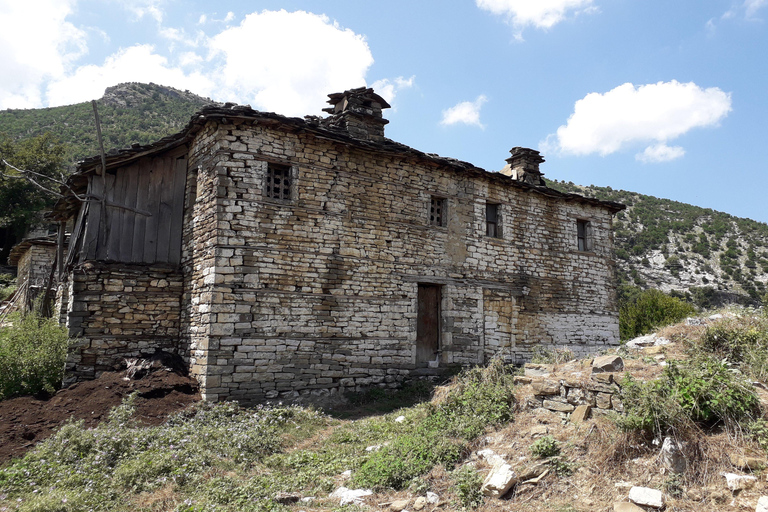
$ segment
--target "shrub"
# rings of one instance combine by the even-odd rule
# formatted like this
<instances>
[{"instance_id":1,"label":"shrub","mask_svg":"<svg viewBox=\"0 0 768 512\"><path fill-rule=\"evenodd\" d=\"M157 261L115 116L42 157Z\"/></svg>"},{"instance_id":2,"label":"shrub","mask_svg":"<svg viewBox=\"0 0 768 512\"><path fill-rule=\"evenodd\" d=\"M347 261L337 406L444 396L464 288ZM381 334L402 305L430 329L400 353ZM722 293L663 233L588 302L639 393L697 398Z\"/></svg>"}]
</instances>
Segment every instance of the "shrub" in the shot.
<instances>
[{"instance_id":1,"label":"shrub","mask_svg":"<svg viewBox=\"0 0 768 512\"><path fill-rule=\"evenodd\" d=\"M559 444L552 436L548 435L537 439L530 447L531 452L535 457L542 458L547 458L556 456L560 454L560 448Z\"/></svg>"},{"instance_id":2,"label":"shrub","mask_svg":"<svg viewBox=\"0 0 768 512\"><path fill-rule=\"evenodd\" d=\"M451 477L454 483L453 488L462 506L466 508L476 508L482 504L483 498L481 491L483 480L482 476L474 469L470 466L465 465L452 472Z\"/></svg>"},{"instance_id":3,"label":"shrub","mask_svg":"<svg viewBox=\"0 0 768 512\"><path fill-rule=\"evenodd\" d=\"M721 358L726 358L733 363L738 365L742 371L757 380L765 381L768 377L768 317L762 318L754 317L731 322L720 322L709 327L700 340L701 347Z\"/></svg>"},{"instance_id":4,"label":"shrub","mask_svg":"<svg viewBox=\"0 0 768 512\"><path fill-rule=\"evenodd\" d=\"M749 382L739 373L734 373L726 362L707 354L701 354L686 361L671 361L658 380L642 383L627 376L622 384L622 395L626 416L617 418L618 425L627 430L639 429L662 437L671 431L685 429L693 424L708 427L720 424L733 428L758 416L759 402Z\"/></svg>"},{"instance_id":5,"label":"shrub","mask_svg":"<svg viewBox=\"0 0 768 512\"><path fill-rule=\"evenodd\" d=\"M620 336L623 341L641 335L649 333L659 327L677 322L695 313L694 307L682 300L665 294L659 290L652 289L641 292L633 301L623 304L620 308L619 316Z\"/></svg>"},{"instance_id":6,"label":"shrub","mask_svg":"<svg viewBox=\"0 0 768 512\"><path fill-rule=\"evenodd\" d=\"M37 393L42 391L51 392L60 387L63 376L68 344L67 332L53 320L44 318L34 313L30 313L23 317L17 316L12 318L13 324L0 329L0 399L6 399L14 396Z\"/></svg>"}]
</instances>

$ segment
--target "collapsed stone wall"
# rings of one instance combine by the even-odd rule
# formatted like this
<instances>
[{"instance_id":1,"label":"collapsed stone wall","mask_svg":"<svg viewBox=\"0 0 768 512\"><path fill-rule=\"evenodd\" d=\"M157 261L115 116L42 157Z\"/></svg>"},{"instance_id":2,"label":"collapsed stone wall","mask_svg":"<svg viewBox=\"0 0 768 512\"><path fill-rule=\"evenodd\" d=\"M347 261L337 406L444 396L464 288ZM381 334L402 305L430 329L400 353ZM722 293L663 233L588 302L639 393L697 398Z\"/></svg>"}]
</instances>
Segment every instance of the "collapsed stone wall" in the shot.
<instances>
[{"instance_id":1,"label":"collapsed stone wall","mask_svg":"<svg viewBox=\"0 0 768 512\"><path fill-rule=\"evenodd\" d=\"M162 266L94 263L88 263L75 268L70 274L68 283L67 326L70 337L74 339L74 345L70 348L66 365L68 382L96 378L104 371L111 370L125 358L135 357L160 350L179 352L180 313L183 280L179 270Z\"/></svg>"},{"instance_id":2,"label":"collapsed stone wall","mask_svg":"<svg viewBox=\"0 0 768 512\"><path fill-rule=\"evenodd\" d=\"M596 373L585 379L581 374L567 375L562 379L544 378L532 379L531 383L534 391L534 396L525 404L530 408L542 407L565 415L572 413L578 406L589 406L592 414L604 414L610 411L622 413L624 409L621 399L621 389L613 373Z\"/></svg>"},{"instance_id":3,"label":"collapsed stone wall","mask_svg":"<svg viewBox=\"0 0 768 512\"><path fill-rule=\"evenodd\" d=\"M409 157L370 150L315 137L308 132L287 132L267 126L240 121L226 125L211 124L198 134L190 150L190 177L187 198L183 247L184 293L183 338L189 342L190 367L204 386L207 399L235 398L247 402L270 398L331 393L373 385L395 385L418 369L415 351L418 283L442 286L439 365L482 364L499 355L510 362L529 361L535 346L568 347L581 356L618 343L618 319L615 294L610 211L597 206L547 197ZM264 183L269 163L289 164L293 177L291 200L265 198ZM498 204L503 238L485 237L485 211L487 202ZM576 219L589 219L594 248L589 252L576 251ZM445 198L447 219L443 226L429 225L431 197Z\"/></svg>"}]
</instances>

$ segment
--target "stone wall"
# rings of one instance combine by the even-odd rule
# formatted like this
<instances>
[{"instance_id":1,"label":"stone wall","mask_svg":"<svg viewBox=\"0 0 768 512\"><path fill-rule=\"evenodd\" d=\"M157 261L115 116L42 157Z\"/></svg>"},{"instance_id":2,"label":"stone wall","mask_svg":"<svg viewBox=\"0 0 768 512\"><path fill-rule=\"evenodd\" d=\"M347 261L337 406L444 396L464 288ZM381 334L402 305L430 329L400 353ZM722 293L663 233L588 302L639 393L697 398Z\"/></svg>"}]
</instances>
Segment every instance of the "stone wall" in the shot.
<instances>
[{"instance_id":1,"label":"stone wall","mask_svg":"<svg viewBox=\"0 0 768 512\"><path fill-rule=\"evenodd\" d=\"M595 373L586 379L580 373L558 378L534 378L531 383L535 394L526 404L529 408L542 407L566 416L572 412L579 406L589 406L592 414L604 414L610 411L623 413L624 409L621 399L621 389L613 373Z\"/></svg>"},{"instance_id":2,"label":"stone wall","mask_svg":"<svg viewBox=\"0 0 768 512\"><path fill-rule=\"evenodd\" d=\"M51 269L56 253L56 248L55 244L49 243L40 243L30 242L27 248L19 258L17 264L17 284L20 291L19 304L22 304L23 309L27 309L32 303L40 292L44 290L46 284L50 276Z\"/></svg>"},{"instance_id":3,"label":"stone wall","mask_svg":"<svg viewBox=\"0 0 768 512\"><path fill-rule=\"evenodd\" d=\"M69 334L75 341L69 352L67 363L67 381L97 378L101 372L112 369L125 358L154 353L158 349L174 352L180 352L179 341L182 286L182 276L179 270L160 266L117 264L89 264L76 267L69 275L68 289L67 324Z\"/></svg>"},{"instance_id":4,"label":"stone wall","mask_svg":"<svg viewBox=\"0 0 768 512\"><path fill-rule=\"evenodd\" d=\"M469 174L412 157L317 138L309 132L287 131L247 122L218 126L211 123L198 134L191 148L182 260L184 279L182 335L189 344L190 368L204 386L207 399L235 398L247 402L268 398L326 394L373 385L395 385L417 369L415 349L418 283L441 284L440 365L481 364L498 355L511 362L525 362L540 343L550 347L567 346L580 356L619 343L610 211L584 202L553 198L509 185L482 173ZM264 180L269 162L291 165L294 179L290 202L264 198ZM485 203L499 204L503 239L485 236ZM576 251L576 220L590 221L593 251ZM444 226L429 225L431 196L446 198L447 221Z\"/></svg>"}]
</instances>

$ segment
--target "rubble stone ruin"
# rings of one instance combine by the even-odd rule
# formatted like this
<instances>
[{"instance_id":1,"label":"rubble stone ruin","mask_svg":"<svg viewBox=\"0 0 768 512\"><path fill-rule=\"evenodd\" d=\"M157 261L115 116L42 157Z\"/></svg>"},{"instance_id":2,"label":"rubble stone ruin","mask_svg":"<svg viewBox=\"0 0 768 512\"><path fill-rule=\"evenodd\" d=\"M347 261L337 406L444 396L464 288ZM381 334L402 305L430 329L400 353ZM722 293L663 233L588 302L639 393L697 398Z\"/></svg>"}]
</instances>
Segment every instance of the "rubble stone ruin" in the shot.
<instances>
[{"instance_id":1,"label":"rubble stone ruin","mask_svg":"<svg viewBox=\"0 0 768 512\"><path fill-rule=\"evenodd\" d=\"M57 306L75 342L67 363L68 380L94 378L123 359L162 350L181 355L208 400L236 399L248 404L271 398L316 398L371 386L396 386L405 379L433 374L453 365L483 364L498 356L509 362L527 362L535 349L565 347L582 356L619 343L611 219L624 206L548 189L538 166L545 160L534 150L514 147L502 172L489 172L468 163L421 152L385 138L382 111L390 106L371 89L361 88L330 95L328 117L290 118L233 104L204 107L181 132L153 143L108 154L104 170L99 156L82 161L69 182L73 192L58 203L52 216L72 231L68 249L63 253Z\"/></svg>"}]
</instances>

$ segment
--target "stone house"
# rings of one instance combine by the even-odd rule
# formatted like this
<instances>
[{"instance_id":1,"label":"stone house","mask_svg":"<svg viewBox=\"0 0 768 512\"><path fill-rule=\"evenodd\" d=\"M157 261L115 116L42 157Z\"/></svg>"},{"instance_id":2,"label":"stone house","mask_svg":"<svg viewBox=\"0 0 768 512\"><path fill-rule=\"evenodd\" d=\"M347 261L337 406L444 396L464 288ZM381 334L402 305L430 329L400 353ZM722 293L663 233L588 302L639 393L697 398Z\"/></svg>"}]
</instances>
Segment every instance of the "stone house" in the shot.
<instances>
[{"instance_id":1,"label":"stone house","mask_svg":"<svg viewBox=\"0 0 768 512\"><path fill-rule=\"evenodd\" d=\"M361 88L330 95L329 117L290 118L231 104L203 108L181 132L147 146L137 146L108 155L104 174L99 156L83 161L70 182L72 193L56 205L54 218L73 225L62 292L67 325L77 342L68 359L68 373L72 379L93 378L126 357L161 349L181 354L209 400L234 399L249 403L268 398L326 395L369 386L394 386L411 376L428 374L449 366L483 364L498 356L513 363L529 360L536 347L567 347L579 354L594 353L619 342L611 221L622 205L554 191L543 182L538 151L514 147L503 171L490 173L465 162L424 153L385 138L382 110L390 106L370 89Z\"/></svg>"},{"instance_id":2,"label":"stone house","mask_svg":"<svg viewBox=\"0 0 768 512\"><path fill-rule=\"evenodd\" d=\"M32 307L33 303L38 296L55 285L55 278L53 271L57 247L56 237L46 236L33 236L23 240L11 249L8 259L8 265L16 267L17 285L17 294L15 302L21 311L29 311Z\"/></svg>"}]
</instances>

